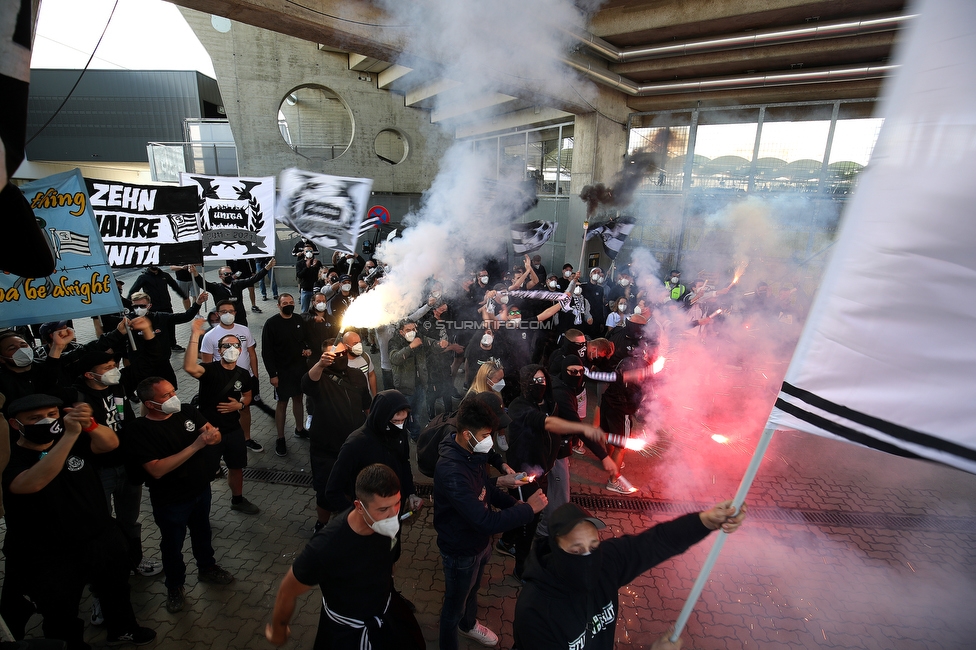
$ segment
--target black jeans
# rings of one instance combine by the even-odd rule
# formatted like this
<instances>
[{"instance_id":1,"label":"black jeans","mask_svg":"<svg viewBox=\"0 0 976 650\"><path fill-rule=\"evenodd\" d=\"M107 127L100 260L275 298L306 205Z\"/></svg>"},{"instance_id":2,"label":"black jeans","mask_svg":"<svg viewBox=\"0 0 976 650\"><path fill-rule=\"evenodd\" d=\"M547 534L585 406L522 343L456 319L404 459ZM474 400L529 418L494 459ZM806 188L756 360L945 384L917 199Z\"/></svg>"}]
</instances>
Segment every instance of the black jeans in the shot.
<instances>
[{"instance_id":1,"label":"black jeans","mask_svg":"<svg viewBox=\"0 0 976 650\"><path fill-rule=\"evenodd\" d=\"M209 484L206 490L187 502L172 504L152 504L154 519L160 531L161 539L160 543L161 557L166 575L165 584L168 589L182 588L185 582L186 566L183 556L182 550L188 527L190 532L192 552L199 570L203 571L215 565L215 554L211 540L211 529L209 519L211 500L211 490Z\"/></svg>"}]
</instances>

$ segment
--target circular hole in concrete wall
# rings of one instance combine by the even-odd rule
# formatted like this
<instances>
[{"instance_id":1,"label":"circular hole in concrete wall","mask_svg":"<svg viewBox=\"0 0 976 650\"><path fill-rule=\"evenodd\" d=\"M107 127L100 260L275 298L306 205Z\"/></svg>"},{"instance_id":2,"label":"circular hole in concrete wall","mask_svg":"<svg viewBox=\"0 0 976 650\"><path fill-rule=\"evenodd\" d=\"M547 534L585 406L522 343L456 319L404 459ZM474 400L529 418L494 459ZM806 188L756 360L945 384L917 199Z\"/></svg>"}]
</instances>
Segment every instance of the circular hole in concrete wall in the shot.
<instances>
[{"instance_id":1,"label":"circular hole in concrete wall","mask_svg":"<svg viewBox=\"0 0 976 650\"><path fill-rule=\"evenodd\" d=\"M374 150L377 156L385 162L394 165L401 163L407 158L409 151L409 145L406 136L396 129L384 129L378 133L374 141Z\"/></svg>"},{"instance_id":2,"label":"circular hole in concrete wall","mask_svg":"<svg viewBox=\"0 0 976 650\"><path fill-rule=\"evenodd\" d=\"M337 158L348 149L353 139L354 125L352 113L340 96L325 86L311 84L294 88L282 99L278 112L279 131L287 144L298 154L309 159L326 160Z\"/></svg>"}]
</instances>

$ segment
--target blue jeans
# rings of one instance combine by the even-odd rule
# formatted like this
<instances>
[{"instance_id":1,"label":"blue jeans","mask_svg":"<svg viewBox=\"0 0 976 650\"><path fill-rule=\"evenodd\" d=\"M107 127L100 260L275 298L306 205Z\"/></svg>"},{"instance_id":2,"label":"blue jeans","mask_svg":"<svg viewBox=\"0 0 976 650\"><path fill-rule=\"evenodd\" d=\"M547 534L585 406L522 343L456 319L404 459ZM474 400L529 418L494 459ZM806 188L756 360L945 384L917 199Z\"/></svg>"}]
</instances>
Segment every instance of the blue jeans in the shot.
<instances>
[{"instance_id":1,"label":"blue jeans","mask_svg":"<svg viewBox=\"0 0 976 650\"><path fill-rule=\"evenodd\" d=\"M427 407L426 395L427 388L423 385L417 385L412 394L406 396L409 402L410 408L410 415L407 421L407 427L411 440L416 442L421 432L429 421Z\"/></svg>"},{"instance_id":2,"label":"blue jeans","mask_svg":"<svg viewBox=\"0 0 976 650\"><path fill-rule=\"evenodd\" d=\"M307 291L302 289L300 292L300 305L301 313L307 313L312 302L315 292L311 290Z\"/></svg>"},{"instance_id":3,"label":"blue jeans","mask_svg":"<svg viewBox=\"0 0 976 650\"><path fill-rule=\"evenodd\" d=\"M152 504L154 519L160 531L161 538L160 545L163 566L166 574L165 584L168 590L182 587L185 583L186 565L183 559L182 550L188 527L190 532L192 553L201 572L215 565L215 554L211 541L211 529L209 519L211 500L211 490L209 486L203 492L187 502L172 504Z\"/></svg>"},{"instance_id":4,"label":"blue jeans","mask_svg":"<svg viewBox=\"0 0 976 650\"><path fill-rule=\"evenodd\" d=\"M480 554L473 556L454 556L441 553L445 586L445 592L440 619L439 632L439 649L444 650L456 650L458 646L458 628L468 632L477 623L478 591L486 564L492 552L492 546L490 542Z\"/></svg>"},{"instance_id":5,"label":"blue jeans","mask_svg":"<svg viewBox=\"0 0 976 650\"><path fill-rule=\"evenodd\" d=\"M269 276L272 292L272 296L277 297L278 295L278 286L276 280L274 269L272 269L267 275L260 280L259 285L262 296L262 298L267 298L266 284L266 280Z\"/></svg>"}]
</instances>

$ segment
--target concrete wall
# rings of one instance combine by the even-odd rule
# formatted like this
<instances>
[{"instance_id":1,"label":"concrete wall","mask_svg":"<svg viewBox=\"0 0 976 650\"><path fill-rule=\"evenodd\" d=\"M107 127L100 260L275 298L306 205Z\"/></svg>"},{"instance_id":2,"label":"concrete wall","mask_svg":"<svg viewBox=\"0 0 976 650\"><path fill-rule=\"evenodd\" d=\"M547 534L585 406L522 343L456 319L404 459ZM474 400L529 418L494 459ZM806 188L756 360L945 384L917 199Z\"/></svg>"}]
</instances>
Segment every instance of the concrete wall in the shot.
<instances>
[{"instance_id":1,"label":"concrete wall","mask_svg":"<svg viewBox=\"0 0 976 650\"><path fill-rule=\"evenodd\" d=\"M292 167L338 175L373 178L375 192L420 193L430 186L444 152L454 137L430 123L429 111L405 107L403 97L377 88L375 74L370 82L361 81L359 72L348 70L348 55L318 50L315 43L235 22L228 33L220 33L212 27L209 14L181 8L182 13L212 58L225 110L237 144L240 174L248 176L275 175L285 168ZM278 109L285 96L297 87L313 83L328 87L341 97L352 113L354 124L354 135L350 148L334 160L314 160L297 155L281 138L277 120ZM374 139L379 132L389 128L398 129L409 142L409 154L403 163L392 165L379 159L374 152Z\"/></svg>"}]
</instances>

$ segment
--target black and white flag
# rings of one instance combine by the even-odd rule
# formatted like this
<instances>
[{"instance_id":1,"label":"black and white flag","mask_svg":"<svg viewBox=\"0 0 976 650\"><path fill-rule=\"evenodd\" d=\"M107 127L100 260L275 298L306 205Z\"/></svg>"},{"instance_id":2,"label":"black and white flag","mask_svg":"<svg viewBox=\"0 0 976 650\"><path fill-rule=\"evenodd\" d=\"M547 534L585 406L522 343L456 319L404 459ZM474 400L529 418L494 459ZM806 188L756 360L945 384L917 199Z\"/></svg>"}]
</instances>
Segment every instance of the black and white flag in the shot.
<instances>
[{"instance_id":1,"label":"black and white flag","mask_svg":"<svg viewBox=\"0 0 976 650\"><path fill-rule=\"evenodd\" d=\"M54 228L49 228L53 245L56 253L56 257L60 260L63 253L73 253L78 255L91 256L91 252L89 244L89 236L66 230L61 230Z\"/></svg>"},{"instance_id":2,"label":"black and white flag","mask_svg":"<svg viewBox=\"0 0 976 650\"><path fill-rule=\"evenodd\" d=\"M195 188L130 184L125 182L85 179L91 202L91 206L107 253L109 264L114 268L140 267L152 264L163 266L202 263L198 196Z\"/></svg>"},{"instance_id":3,"label":"black and white flag","mask_svg":"<svg viewBox=\"0 0 976 650\"><path fill-rule=\"evenodd\" d=\"M515 254L520 255L529 253L539 249L553 236L557 223L546 221L535 221L526 223L511 225L511 236Z\"/></svg>"},{"instance_id":4,"label":"black and white flag","mask_svg":"<svg viewBox=\"0 0 976 650\"><path fill-rule=\"evenodd\" d=\"M200 175L183 172L180 176L180 185L196 187L199 194L200 219L204 261L235 259L272 257L275 253L274 211L275 177L229 177Z\"/></svg>"},{"instance_id":5,"label":"black and white flag","mask_svg":"<svg viewBox=\"0 0 976 650\"><path fill-rule=\"evenodd\" d=\"M291 168L283 171L280 176L281 192L277 220L322 247L355 254L359 237L379 221L375 218L364 222L373 179L340 177Z\"/></svg>"},{"instance_id":6,"label":"black and white flag","mask_svg":"<svg viewBox=\"0 0 976 650\"><path fill-rule=\"evenodd\" d=\"M601 237L605 252L613 261L619 252L636 223L636 219L628 216L621 216L605 222L601 222L589 228L585 238L587 242L595 236Z\"/></svg>"}]
</instances>

